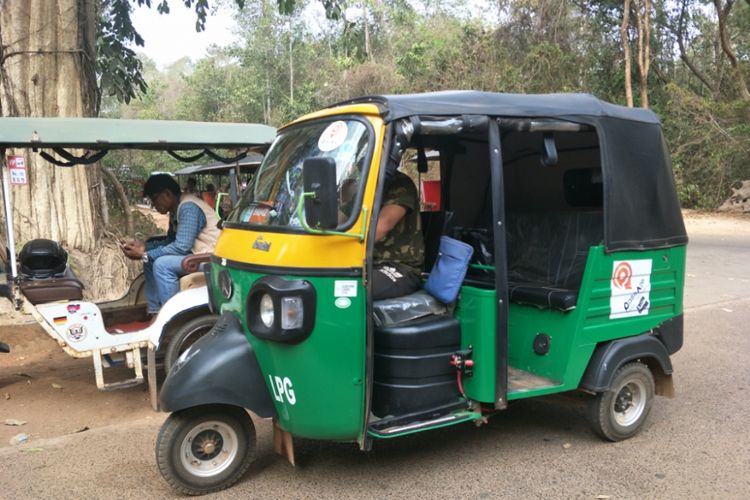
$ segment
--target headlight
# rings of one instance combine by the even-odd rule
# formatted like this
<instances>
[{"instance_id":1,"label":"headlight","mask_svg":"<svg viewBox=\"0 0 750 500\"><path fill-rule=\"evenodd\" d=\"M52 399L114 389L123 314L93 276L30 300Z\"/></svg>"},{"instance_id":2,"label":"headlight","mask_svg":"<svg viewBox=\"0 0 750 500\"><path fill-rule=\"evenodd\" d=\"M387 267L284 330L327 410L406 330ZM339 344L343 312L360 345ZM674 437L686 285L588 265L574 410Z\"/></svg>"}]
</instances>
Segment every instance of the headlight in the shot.
<instances>
[{"instance_id":1,"label":"headlight","mask_svg":"<svg viewBox=\"0 0 750 500\"><path fill-rule=\"evenodd\" d=\"M274 311L273 300L269 294L264 294L261 298L259 306L259 312L261 320L267 328L272 328L274 321Z\"/></svg>"},{"instance_id":2,"label":"headlight","mask_svg":"<svg viewBox=\"0 0 750 500\"><path fill-rule=\"evenodd\" d=\"M286 279L276 276L266 276L259 279L252 285L246 300L246 319L249 332L256 337L263 339L290 344L302 342L311 334L315 324L316 308L316 295L315 290L311 283L305 280L298 280Z\"/></svg>"}]
</instances>

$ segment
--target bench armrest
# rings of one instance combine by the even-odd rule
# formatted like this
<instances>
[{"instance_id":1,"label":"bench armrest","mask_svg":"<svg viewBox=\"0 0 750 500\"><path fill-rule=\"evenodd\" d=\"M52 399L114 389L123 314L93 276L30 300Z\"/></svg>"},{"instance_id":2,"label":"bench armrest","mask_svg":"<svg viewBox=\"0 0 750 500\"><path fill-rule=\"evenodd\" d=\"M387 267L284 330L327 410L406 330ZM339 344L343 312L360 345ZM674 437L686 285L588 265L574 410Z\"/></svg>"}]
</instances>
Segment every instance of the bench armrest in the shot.
<instances>
[{"instance_id":1,"label":"bench armrest","mask_svg":"<svg viewBox=\"0 0 750 500\"><path fill-rule=\"evenodd\" d=\"M193 273L199 271L200 264L210 261L211 253L202 253L200 254L194 254L186 256L182 261L182 270L186 273Z\"/></svg>"}]
</instances>

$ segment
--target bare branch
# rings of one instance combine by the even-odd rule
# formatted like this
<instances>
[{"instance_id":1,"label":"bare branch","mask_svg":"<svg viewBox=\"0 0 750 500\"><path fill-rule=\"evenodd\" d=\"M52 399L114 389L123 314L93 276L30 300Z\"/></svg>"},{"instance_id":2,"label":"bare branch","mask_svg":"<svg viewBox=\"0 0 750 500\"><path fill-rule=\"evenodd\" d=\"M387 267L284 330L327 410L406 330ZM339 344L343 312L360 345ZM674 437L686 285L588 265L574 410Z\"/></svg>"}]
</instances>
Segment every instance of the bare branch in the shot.
<instances>
[{"instance_id":1,"label":"bare branch","mask_svg":"<svg viewBox=\"0 0 750 500\"><path fill-rule=\"evenodd\" d=\"M676 35L677 40L680 53L680 58L688 68L712 93L715 92L715 87L711 84L703 73L693 64L691 59L688 57L684 40L685 18L688 0L683 0Z\"/></svg>"},{"instance_id":2,"label":"bare branch","mask_svg":"<svg viewBox=\"0 0 750 500\"><path fill-rule=\"evenodd\" d=\"M735 82L738 88L742 100L746 101L750 101L750 92L745 81L736 55L730 43L727 27L727 20L730 12L733 6L734 0L726 0L726 4L722 6L721 0L712 0L717 11L719 26L719 37L722 49L729 60L735 72Z\"/></svg>"}]
</instances>

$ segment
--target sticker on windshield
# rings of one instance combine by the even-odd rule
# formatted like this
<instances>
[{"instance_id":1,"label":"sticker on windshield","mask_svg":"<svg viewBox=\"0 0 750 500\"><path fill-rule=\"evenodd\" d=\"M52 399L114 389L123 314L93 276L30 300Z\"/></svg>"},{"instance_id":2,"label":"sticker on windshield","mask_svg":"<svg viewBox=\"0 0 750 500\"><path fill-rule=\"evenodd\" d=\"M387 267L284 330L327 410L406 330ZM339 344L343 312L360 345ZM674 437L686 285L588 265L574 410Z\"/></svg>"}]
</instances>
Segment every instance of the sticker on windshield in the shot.
<instances>
[{"instance_id":1,"label":"sticker on windshield","mask_svg":"<svg viewBox=\"0 0 750 500\"><path fill-rule=\"evenodd\" d=\"M321 135L318 141L318 147L321 152L329 152L341 146L345 141L348 134L347 124L343 121L339 120L328 125Z\"/></svg>"},{"instance_id":2,"label":"sticker on windshield","mask_svg":"<svg viewBox=\"0 0 750 500\"><path fill-rule=\"evenodd\" d=\"M647 258L642 260L614 261L611 282L611 295L610 304L611 308L610 319L647 315L650 308L650 299L652 260Z\"/></svg>"}]
</instances>

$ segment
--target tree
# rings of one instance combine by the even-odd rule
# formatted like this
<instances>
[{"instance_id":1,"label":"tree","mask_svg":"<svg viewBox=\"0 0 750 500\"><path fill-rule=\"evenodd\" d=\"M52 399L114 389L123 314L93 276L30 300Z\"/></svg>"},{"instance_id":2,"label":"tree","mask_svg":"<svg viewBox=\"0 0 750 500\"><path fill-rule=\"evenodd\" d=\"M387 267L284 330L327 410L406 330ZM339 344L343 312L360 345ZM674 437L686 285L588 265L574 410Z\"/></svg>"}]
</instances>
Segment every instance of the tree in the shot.
<instances>
[{"instance_id":1,"label":"tree","mask_svg":"<svg viewBox=\"0 0 750 500\"><path fill-rule=\"evenodd\" d=\"M729 15L734 4L734 0L712 0L716 9L718 17L719 38L722 50L729 60L734 72L734 81L741 99L746 102L750 102L750 93L738 59L729 37L728 20Z\"/></svg>"},{"instance_id":2,"label":"tree","mask_svg":"<svg viewBox=\"0 0 750 500\"><path fill-rule=\"evenodd\" d=\"M636 11L636 27L638 35L637 44L637 62L639 74L639 90L641 107L645 108L649 108L648 92L648 79L651 60L651 23L652 7L651 0L634 0Z\"/></svg>"},{"instance_id":3,"label":"tree","mask_svg":"<svg viewBox=\"0 0 750 500\"><path fill-rule=\"evenodd\" d=\"M636 61L638 69L640 105L644 108L648 108L648 77L651 60L651 13L652 9L651 0L624 0L622 22L620 26L620 37L624 55L624 79L627 105L632 108L634 104L631 79L632 71L632 59L629 33L631 24L630 19L632 7L635 11L634 15L636 31Z\"/></svg>"},{"instance_id":4,"label":"tree","mask_svg":"<svg viewBox=\"0 0 750 500\"><path fill-rule=\"evenodd\" d=\"M95 54L96 0L60 0L53 2L42 0L5 0L0 13L0 115L5 116L94 116L96 107ZM100 231L101 197L101 179L98 169L84 167L54 168L32 155L28 159L29 185L13 187L13 217L20 242L39 237L48 237L84 251L92 251Z\"/></svg>"},{"instance_id":5,"label":"tree","mask_svg":"<svg viewBox=\"0 0 750 500\"><path fill-rule=\"evenodd\" d=\"M630 42L628 34L630 21L629 22L631 0L624 0L623 15L622 23L620 29L620 34L624 55L624 76L627 107L633 107L633 99L631 75L632 71L631 64L631 55Z\"/></svg>"},{"instance_id":6,"label":"tree","mask_svg":"<svg viewBox=\"0 0 750 500\"><path fill-rule=\"evenodd\" d=\"M131 49L125 47L128 41L142 46L144 42L133 26L129 16L133 5L151 7L150 0L4 0L0 12L0 116L97 116L102 95L112 95L125 102L147 88L141 74L142 66ZM53 238L67 246L88 252L95 248L101 234L103 213L107 210L99 169L80 166L63 169L37 162L35 155L27 159L29 167L29 185L13 187L13 217L20 242L39 237ZM187 6L195 8L197 18L196 29L203 30L208 9L208 0L182 0ZM168 0L161 0L156 7L162 13L169 13ZM233 0L240 6L244 0Z\"/></svg>"}]
</instances>

